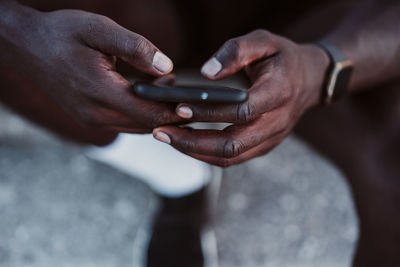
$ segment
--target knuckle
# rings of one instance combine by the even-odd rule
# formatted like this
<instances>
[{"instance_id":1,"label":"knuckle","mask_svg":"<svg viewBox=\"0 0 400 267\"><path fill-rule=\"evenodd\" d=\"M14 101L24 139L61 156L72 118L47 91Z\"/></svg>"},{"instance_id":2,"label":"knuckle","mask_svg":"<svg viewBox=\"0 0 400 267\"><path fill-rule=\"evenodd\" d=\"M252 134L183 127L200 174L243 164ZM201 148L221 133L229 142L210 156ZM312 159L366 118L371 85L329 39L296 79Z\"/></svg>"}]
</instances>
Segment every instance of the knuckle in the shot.
<instances>
[{"instance_id":1,"label":"knuckle","mask_svg":"<svg viewBox=\"0 0 400 267\"><path fill-rule=\"evenodd\" d=\"M247 101L242 103L237 106L237 115L236 115L238 123L239 122L247 122L252 120L256 118L257 114L255 105L250 103L251 102Z\"/></svg>"},{"instance_id":2,"label":"knuckle","mask_svg":"<svg viewBox=\"0 0 400 267\"><path fill-rule=\"evenodd\" d=\"M264 40L262 41L268 43L268 47L269 46L274 50L278 50L280 46L280 39L275 35L269 31L264 29L256 29L250 33L254 38Z\"/></svg>"},{"instance_id":3,"label":"knuckle","mask_svg":"<svg viewBox=\"0 0 400 267\"><path fill-rule=\"evenodd\" d=\"M91 15L87 16L86 21L82 30L83 34L81 37L84 41L90 45L95 46L97 46L101 37L105 35L105 34L109 35L111 34L114 39L115 34L113 33L112 26L115 22L109 18L105 16L101 15Z\"/></svg>"},{"instance_id":4,"label":"knuckle","mask_svg":"<svg viewBox=\"0 0 400 267\"><path fill-rule=\"evenodd\" d=\"M251 32L251 34L258 36L265 37L263 38L267 38L269 37L271 33L267 30L263 29L257 29Z\"/></svg>"},{"instance_id":5,"label":"knuckle","mask_svg":"<svg viewBox=\"0 0 400 267\"><path fill-rule=\"evenodd\" d=\"M282 86L285 88L279 92L279 95L278 92L275 98L276 98L276 106L280 107L290 102L293 98L295 94L295 90L292 86L288 85L286 86Z\"/></svg>"},{"instance_id":6,"label":"knuckle","mask_svg":"<svg viewBox=\"0 0 400 267\"><path fill-rule=\"evenodd\" d=\"M138 58L142 57L148 53L150 49L149 50L149 45L147 41L144 37L140 36L135 37L137 38L127 38L124 45L126 50L124 51L132 51L132 57L134 58Z\"/></svg>"},{"instance_id":7,"label":"knuckle","mask_svg":"<svg viewBox=\"0 0 400 267\"><path fill-rule=\"evenodd\" d=\"M152 117L150 121L150 125L152 128L156 128L160 126L164 125L168 123L170 119L170 116L166 113L162 113L164 112L160 113L159 113L153 116Z\"/></svg>"},{"instance_id":8,"label":"knuckle","mask_svg":"<svg viewBox=\"0 0 400 267\"><path fill-rule=\"evenodd\" d=\"M239 155L244 151L245 147L245 145L240 140L228 139L225 143L223 147L223 157L227 159L232 158L233 158Z\"/></svg>"},{"instance_id":9,"label":"knuckle","mask_svg":"<svg viewBox=\"0 0 400 267\"><path fill-rule=\"evenodd\" d=\"M239 38L234 38L229 40L225 43L223 52L225 57L229 58L232 60L238 60L240 59L241 49L241 42Z\"/></svg>"},{"instance_id":10,"label":"knuckle","mask_svg":"<svg viewBox=\"0 0 400 267\"><path fill-rule=\"evenodd\" d=\"M98 127L101 125L101 121L94 113L94 112L88 109L83 109L85 110L80 110L77 115L76 118L78 122L87 127Z\"/></svg>"},{"instance_id":11,"label":"knuckle","mask_svg":"<svg viewBox=\"0 0 400 267\"><path fill-rule=\"evenodd\" d=\"M103 15L99 15L95 14L97 15L92 15L87 17L86 25L87 25L86 29L88 34L91 35L96 35L97 31L98 32L111 22L112 22L112 20Z\"/></svg>"},{"instance_id":12,"label":"knuckle","mask_svg":"<svg viewBox=\"0 0 400 267\"><path fill-rule=\"evenodd\" d=\"M213 106L193 105L190 106L190 107L193 112L193 116L191 119L191 120L202 121L213 121L221 117L221 114L218 108L214 108Z\"/></svg>"},{"instance_id":13,"label":"knuckle","mask_svg":"<svg viewBox=\"0 0 400 267\"><path fill-rule=\"evenodd\" d=\"M211 119L216 118L219 116L219 112L215 109L214 108L204 109L196 109L194 108L193 110L195 118L205 120L213 120Z\"/></svg>"},{"instance_id":14,"label":"knuckle","mask_svg":"<svg viewBox=\"0 0 400 267\"><path fill-rule=\"evenodd\" d=\"M196 150L196 145L193 141L186 138L180 138L178 142L179 142L179 147L183 150L187 152L197 151Z\"/></svg>"},{"instance_id":15,"label":"knuckle","mask_svg":"<svg viewBox=\"0 0 400 267\"><path fill-rule=\"evenodd\" d=\"M106 16L97 14L91 17L92 24L93 22L95 26L96 25L100 27L101 27L111 24L109 23L114 23L114 21Z\"/></svg>"}]
</instances>

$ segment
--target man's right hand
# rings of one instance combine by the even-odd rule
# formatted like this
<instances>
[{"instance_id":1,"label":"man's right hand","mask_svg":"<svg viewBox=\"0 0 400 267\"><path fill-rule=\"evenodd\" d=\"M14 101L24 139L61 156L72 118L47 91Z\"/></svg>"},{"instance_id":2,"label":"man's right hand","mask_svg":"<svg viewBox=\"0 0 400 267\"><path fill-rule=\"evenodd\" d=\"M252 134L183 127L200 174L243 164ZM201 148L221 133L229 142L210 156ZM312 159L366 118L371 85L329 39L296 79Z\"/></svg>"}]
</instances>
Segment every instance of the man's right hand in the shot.
<instances>
[{"instance_id":1,"label":"man's right hand","mask_svg":"<svg viewBox=\"0 0 400 267\"><path fill-rule=\"evenodd\" d=\"M150 132L154 128L160 125L183 122L176 114L173 106L139 99L132 94L130 83L115 71L116 58L122 59L140 71L155 76L162 76L171 72L173 67L171 60L167 57L145 38L122 27L106 17L77 10L66 10L44 13L24 7L12 2L0 5L0 11L3 18L0 22L0 45L1 51L0 56L3 66L22 75L33 84L40 88L53 99L55 103L82 125L107 130L140 133Z\"/></svg>"}]
</instances>

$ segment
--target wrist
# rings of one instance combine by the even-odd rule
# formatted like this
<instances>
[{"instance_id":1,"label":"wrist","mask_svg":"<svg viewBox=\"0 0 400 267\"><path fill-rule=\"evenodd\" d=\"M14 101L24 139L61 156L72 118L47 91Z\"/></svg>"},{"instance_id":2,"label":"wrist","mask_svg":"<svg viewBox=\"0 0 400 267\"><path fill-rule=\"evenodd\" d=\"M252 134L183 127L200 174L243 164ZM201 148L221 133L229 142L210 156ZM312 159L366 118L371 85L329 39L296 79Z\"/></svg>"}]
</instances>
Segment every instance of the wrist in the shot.
<instances>
[{"instance_id":1,"label":"wrist","mask_svg":"<svg viewBox=\"0 0 400 267\"><path fill-rule=\"evenodd\" d=\"M329 67L330 63L330 59L327 53L320 47L316 45L312 44L302 44L300 46L302 50L302 59L304 63L303 67L304 75L304 83L303 83L305 94L304 93L306 109L312 108L321 104L325 82L326 73Z\"/></svg>"}]
</instances>

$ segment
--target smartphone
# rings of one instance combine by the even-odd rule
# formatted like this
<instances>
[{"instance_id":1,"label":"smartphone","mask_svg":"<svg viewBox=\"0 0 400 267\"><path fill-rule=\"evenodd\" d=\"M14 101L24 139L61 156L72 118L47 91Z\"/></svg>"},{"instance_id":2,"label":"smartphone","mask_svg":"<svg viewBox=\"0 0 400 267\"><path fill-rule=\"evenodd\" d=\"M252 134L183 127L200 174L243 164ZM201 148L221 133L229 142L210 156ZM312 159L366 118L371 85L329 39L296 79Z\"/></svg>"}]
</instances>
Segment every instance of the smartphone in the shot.
<instances>
[{"instance_id":1,"label":"smartphone","mask_svg":"<svg viewBox=\"0 0 400 267\"><path fill-rule=\"evenodd\" d=\"M165 85L157 85L146 82L135 82L133 85L133 89L136 95L142 98L150 100L166 102L173 102L177 103L182 102L188 102L219 103L223 104L234 103L239 103L247 100L248 96L247 90L240 89L221 86L208 86L198 85L200 86L186 85L171 86Z\"/></svg>"}]
</instances>

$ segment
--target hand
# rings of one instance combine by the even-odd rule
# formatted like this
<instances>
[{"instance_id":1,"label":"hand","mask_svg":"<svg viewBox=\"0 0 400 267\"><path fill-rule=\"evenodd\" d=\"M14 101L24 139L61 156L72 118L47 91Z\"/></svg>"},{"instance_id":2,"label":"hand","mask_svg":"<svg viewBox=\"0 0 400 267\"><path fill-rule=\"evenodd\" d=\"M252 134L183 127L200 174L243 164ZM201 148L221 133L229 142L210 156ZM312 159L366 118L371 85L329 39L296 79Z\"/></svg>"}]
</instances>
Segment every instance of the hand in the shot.
<instances>
[{"instance_id":1,"label":"hand","mask_svg":"<svg viewBox=\"0 0 400 267\"><path fill-rule=\"evenodd\" d=\"M54 100L54 102L81 124L101 130L107 130L140 133L149 132L155 127L166 124L177 123L183 120L175 114L175 106L147 101L138 98L133 95L130 83L116 72L115 65L117 58L124 60L137 69L153 76L160 76L170 73L173 67L171 60L160 51L149 41L143 37L120 26L106 17L77 10L66 10L44 13L18 6L6 22L8 29L12 34L7 35L8 40L0 45L4 48L1 57L10 69L21 74L31 83L42 90Z\"/></svg>"},{"instance_id":2,"label":"hand","mask_svg":"<svg viewBox=\"0 0 400 267\"><path fill-rule=\"evenodd\" d=\"M229 122L233 124L222 130L197 130L172 126L164 126L156 129L152 132L156 139L170 144L182 152L200 160L219 166L230 166L264 154L268 152L282 141L294 127L299 118L305 111L319 102L325 71L329 63L329 58L322 49L313 45L300 45L264 30L256 30L246 35L227 41L209 61L202 67L202 74L212 80L218 80L229 76L244 68L252 83L249 89L249 100L243 103L232 105L215 105L182 103L176 107L177 114L183 118L201 122Z\"/></svg>"}]
</instances>

